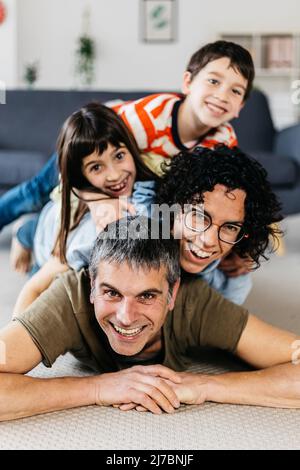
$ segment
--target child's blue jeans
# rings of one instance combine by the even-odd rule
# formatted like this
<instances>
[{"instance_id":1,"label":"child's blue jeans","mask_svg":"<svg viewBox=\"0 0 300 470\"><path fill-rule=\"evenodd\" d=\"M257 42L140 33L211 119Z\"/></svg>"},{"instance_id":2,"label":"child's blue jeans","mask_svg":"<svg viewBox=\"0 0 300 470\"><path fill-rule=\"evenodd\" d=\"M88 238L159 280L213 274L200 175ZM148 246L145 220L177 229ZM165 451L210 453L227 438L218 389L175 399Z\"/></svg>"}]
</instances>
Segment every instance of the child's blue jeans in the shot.
<instances>
[{"instance_id":1,"label":"child's blue jeans","mask_svg":"<svg viewBox=\"0 0 300 470\"><path fill-rule=\"evenodd\" d=\"M0 199L0 230L5 226L24 214L34 212L39 212L42 208L49 200L49 196L51 192L58 183L58 176L57 155L55 152L47 163L42 169L34 178L19 185L5 193Z\"/></svg>"},{"instance_id":2,"label":"child's blue jeans","mask_svg":"<svg viewBox=\"0 0 300 470\"><path fill-rule=\"evenodd\" d=\"M16 232L16 236L19 242L23 247L32 251L33 253L34 244L34 240L37 224L38 224L39 214L35 214L20 227ZM40 268L37 263L34 263L31 268L28 274L31 278Z\"/></svg>"},{"instance_id":3,"label":"child's blue jeans","mask_svg":"<svg viewBox=\"0 0 300 470\"><path fill-rule=\"evenodd\" d=\"M16 233L16 237L21 245L25 248L32 251L34 247L34 240L37 224L38 224L39 214L35 214L28 220L18 229Z\"/></svg>"}]
</instances>

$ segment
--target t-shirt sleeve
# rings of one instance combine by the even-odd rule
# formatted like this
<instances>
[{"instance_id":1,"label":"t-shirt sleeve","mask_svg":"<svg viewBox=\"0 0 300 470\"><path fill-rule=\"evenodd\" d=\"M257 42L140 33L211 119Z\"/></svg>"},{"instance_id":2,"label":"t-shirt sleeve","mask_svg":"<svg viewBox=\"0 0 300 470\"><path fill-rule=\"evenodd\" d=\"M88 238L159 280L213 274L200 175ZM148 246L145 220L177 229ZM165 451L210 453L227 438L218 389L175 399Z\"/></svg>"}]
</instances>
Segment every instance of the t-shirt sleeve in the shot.
<instances>
[{"instance_id":1,"label":"t-shirt sleeve","mask_svg":"<svg viewBox=\"0 0 300 470\"><path fill-rule=\"evenodd\" d=\"M90 253L91 255L92 248L97 237L96 227L89 212L83 218L78 226L70 232L68 239L67 251L66 256L68 265L73 269L77 271L81 270L83 267L87 267L89 263Z\"/></svg>"},{"instance_id":2,"label":"t-shirt sleeve","mask_svg":"<svg viewBox=\"0 0 300 470\"><path fill-rule=\"evenodd\" d=\"M247 323L249 314L246 309L231 302L207 285L205 281L198 279L189 282L184 294L183 307L187 314L186 320L189 322L188 331L190 336L188 339L189 346L200 346L217 348L231 352L235 352L242 334Z\"/></svg>"},{"instance_id":3,"label":"t-shirt sleeve","mask_svg":"<svg viewBox=\"0 0 300 470\"><path fill-rule=\"evenodd\" d=\"M230 278L224 275L224 281L219 289L217 289L219 293L221 293L225 298L238 305L242 305L245 301L252 287L252 278L250 273L245 274ZM217 269L218 274L225 274ZM214 287L214 285L211 286Z\"/></svg>"},{"instance_id":4,"label":"t-shirt sleeve","mask_svg":"<svg viewBox=\"0 0 300 470\"><path fill-rule=\"evenodd\" d=\"M132 203L134 204L138 214L143 215L150 217L152 216L152 206L155 202L156 194L156 190L155 192L156 186L155 181L139 181L134 184L134 189L132 197Z\"/></svg>"},{"instance_id":5,"label":"t-shirt sleeve","mask_svg":"<svg viewBox=\"0 0 300 470\"><path fill-rule=\"evenodd\" d=\"M238 144L237 137L234 130L232 125L229 123L224 123L216 128L209 132L206 136L200 143L201 146L209 148L214 148L221 144L225 145L230 148L236 147Z\"/></svg>"},{"instance_id":6,"label":"t-shirt sleeve","mask_svg":"<svg viewBox=\"0 0 300 470\"><path fill-rule=\"evenodd\" d=\"M81 349L82 345L82 341L80 331L74 314L74 310L62 278L60 275L52 284L33 304L27 308L25 312L17 316L14 320L21 323L28 332L41 353L44 365L50 368L57 358L67 352Z\"/></svg>"},{"instance_id":7,"label":"t-shirt sleeve","mask_svg":"<svg viewBox=\"0 0 300 470\"><path fill-rule=\"evenodd\" d=\"M238 140L236 134L232 125L230 124L226 124L225 127L226 128L228 129L228 134L229 134L228 138L228 142L226 144L226 142L224 143L230 147L230 148L238 146Z\"/></svg>"}]
</instances>

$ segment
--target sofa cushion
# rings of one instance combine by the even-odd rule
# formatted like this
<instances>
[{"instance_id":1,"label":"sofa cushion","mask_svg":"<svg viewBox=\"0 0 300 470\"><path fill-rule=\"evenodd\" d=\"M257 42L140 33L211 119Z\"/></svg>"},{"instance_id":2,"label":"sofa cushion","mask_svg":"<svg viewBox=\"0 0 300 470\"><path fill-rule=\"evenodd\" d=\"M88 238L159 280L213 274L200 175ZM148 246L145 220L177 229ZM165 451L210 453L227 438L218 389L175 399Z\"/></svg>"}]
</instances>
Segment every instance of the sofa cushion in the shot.
<instances>
[{"instance_id":1,"label":"sofa cushion","mask_svg":"<svg viewBox=\"0 0 300 470\"><path fill-rule=\"evenodd\" d=\"M0 152L0 186L6 187L8 188L27 180L34 176L43 167L47 160L47 155L34 151L31 152L27 151L5 150L1 149Z\"/></svg>"},{"instance_id":2,"label":"sofa cushion","mask_svg":"<svg viewBox=\"0 0 300 470\"><path fill-rule=\"evenodd\" d=\"M253 90L243 109L241 110L239 118L232 121L233 126L237 135L238 141L238 145L245 151L250 153L259 151L270 152L274 150L274 140L276 133L273 123L267 98L263 93L258 90Z\"/></svg>"},{"instance_id":3,"label":"sofa cushion","mask_svg":"<svg viewBox=\"0 0 300 470\"><path fill-rule=\"evenodd\" d=\"M292 188L299 183L300 179L300 166L294 159L290 157L282 156L275 154L271 152L252 152L251 156L258 160L261 164L266 170L268 174L268 178L272 186L273 187L288 188Z\"/></svg>"},{"instance_id":4,"label":"sofa cushion","mask_svg":"<svg viewBox=\"0 0 300 470\"><path fill-rule=\"evenodd\" d=\"M50 155L55 151L56 143L59 132L66 118L72 113L93 100L104 103L115 99L128 100L136 99L151 93L152 92L129 92L115 91L107 92L103 91L55 90L8 90L6 99L8 103L4 106L0 106L0 146L5 149L27 151L35 150Z\"/></svg>"}]
</instances>

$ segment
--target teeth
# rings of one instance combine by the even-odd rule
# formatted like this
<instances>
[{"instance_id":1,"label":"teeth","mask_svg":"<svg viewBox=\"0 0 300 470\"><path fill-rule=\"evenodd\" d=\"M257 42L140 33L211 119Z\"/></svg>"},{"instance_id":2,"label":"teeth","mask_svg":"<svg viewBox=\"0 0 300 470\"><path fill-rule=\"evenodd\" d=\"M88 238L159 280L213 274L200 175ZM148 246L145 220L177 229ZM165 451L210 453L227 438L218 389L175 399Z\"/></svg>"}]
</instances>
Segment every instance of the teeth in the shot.
<instances>
[{"instance_id":1,"label":"teeth","mask_svg":"<svg viewBox=\"0 0 300 470\"><path fill-rule=\"evenodd\" d=\"M218 113L221 114L225 113L227 111L223 108L222 108L210 103L207 103L208 107L213 110L213 111Z\"/></svg>"},{"instance_id":2,"label":"teeth","mask_svg":"<svg viewBox=\"0 0 300 470\"><path fill-rule=\"evenodd\" d=\"M213 253L209 253L202 250L197 247L193 246L195 245L190 245L189 247L190 251L191 251L198 257L202 259L207 259L213 255Z\"/></svg>"},{"instance_id":3,"label":"teeth","mask_svg":"<svg viewBox=\"0 0 300 470\"><path fill-rule=\"evenodd\" d=\"M116 325L113 325L114 329L119 333L125 336L134 336L138 334L142 331L143 327L132 329L126 329L126 330L121 328Z\"/></svg>"},{"instance_id":4,"label":"teeth","mask_svg":"<svg viewBox=\"0 0 300 470\"><path fill-rule=\"evenodd\" d=\"M109 189L113 190L114 191L118 191L122 190L126 187L128 178L126 178L123 182L118 185L112 186L111 185Z\"/></svg>"}]
</instances>

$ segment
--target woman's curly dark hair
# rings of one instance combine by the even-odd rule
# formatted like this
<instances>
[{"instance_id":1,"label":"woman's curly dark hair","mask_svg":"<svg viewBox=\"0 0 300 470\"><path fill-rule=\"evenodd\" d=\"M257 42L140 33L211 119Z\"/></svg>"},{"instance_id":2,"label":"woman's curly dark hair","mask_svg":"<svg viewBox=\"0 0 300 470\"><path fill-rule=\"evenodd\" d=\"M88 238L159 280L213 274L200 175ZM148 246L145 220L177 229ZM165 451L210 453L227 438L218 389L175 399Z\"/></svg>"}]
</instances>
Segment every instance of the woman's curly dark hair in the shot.
<instances>
[{"instance_id":1,"label":"woman's curly dark hair","mask_svg":"<svg viewBox=\"0 0 300 470\"><path fill-rule=\"evenodd\" d=\"M283 232L273 224L283 219L280 213L281 207L267 179L267 172L256 160L246 155L239 149L220 145L213 150L201 147L197 147L193 152L183 152L173 158L171 163L163 166L164 175L158 184L157 197L156 203L169 205L178 204L182 207L186 204L197 204L203 202L203 193L213 190L217 183L226 186L230 192L235 189L244 190L246 194L245 205L245 218L244 227L248 237L243 239L233 247L235 251L240 257L250 257L255 264L255 269L260 266L260 257L268 259L265 253L268 247L270 252L274 250L279 237ZM270 249L271 239L273 243Z\"/></svg>"}]
</instances>

